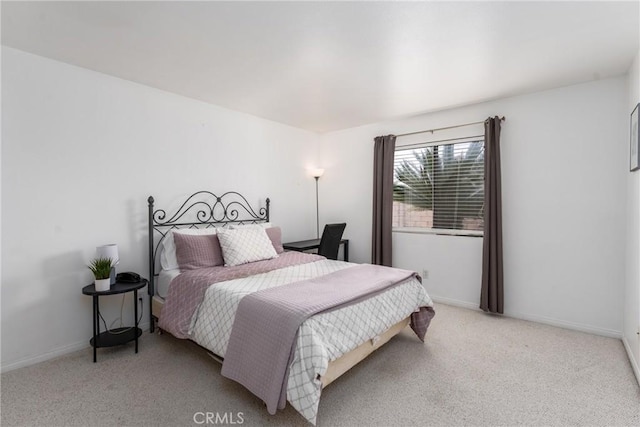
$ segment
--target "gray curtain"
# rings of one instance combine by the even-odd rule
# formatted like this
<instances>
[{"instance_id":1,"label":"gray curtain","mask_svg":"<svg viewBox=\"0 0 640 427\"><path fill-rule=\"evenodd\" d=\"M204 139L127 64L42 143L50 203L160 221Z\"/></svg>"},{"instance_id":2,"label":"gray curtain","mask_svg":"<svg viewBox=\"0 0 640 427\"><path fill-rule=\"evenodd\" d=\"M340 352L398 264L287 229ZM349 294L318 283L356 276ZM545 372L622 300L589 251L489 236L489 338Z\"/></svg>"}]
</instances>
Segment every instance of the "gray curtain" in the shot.
<instances>
[{"instance_id":1,"label":"gray curtain","mask_svg":"<svg viewBox=\"0 0 640 427\"><path fill-rule=\"evenodd\" d=\"M380 265L391 266L392 262L392 224L393 190L394 158L396 136L392 135L387 136L380 136L375 138L374 155L374 161L373 206L372 254L372 263Z\"/></svg>"},{"instance_id":2,"label":"gray curtain","mask_svg":"<svg viewBox=\"0 0 640 427\"><path fill-rule=\"evenodd\" d=\"M482 279L480 308L486 312L497 313L503 313L503 259L502 236L501 190L500 142L501 120L498 116L485 120L485 178L484 201L484 226L483 249Z\"/></svg>"}]
</instances>

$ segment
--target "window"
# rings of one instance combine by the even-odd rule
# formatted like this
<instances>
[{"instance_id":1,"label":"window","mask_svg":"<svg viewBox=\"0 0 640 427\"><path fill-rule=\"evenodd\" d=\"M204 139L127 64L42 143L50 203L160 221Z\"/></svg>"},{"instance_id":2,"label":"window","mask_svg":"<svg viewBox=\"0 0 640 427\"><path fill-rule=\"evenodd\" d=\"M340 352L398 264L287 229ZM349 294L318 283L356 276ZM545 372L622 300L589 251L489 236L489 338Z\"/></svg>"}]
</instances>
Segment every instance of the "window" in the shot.
<instances>
[{"instance_id":1,"label":"window","mask_svg":"<svg viewBox=\"0 0 640 427\"><path fill-rule=\"evenodd\" d=\"M484 140L481 136L463 139L457 139L453 142L424 144L396 147L394 163L393 214L393 226L395 231L427 231L432 230L449 234L459 234L482 235L483 225L484 185Z\"/></svg>"}]
</instances>

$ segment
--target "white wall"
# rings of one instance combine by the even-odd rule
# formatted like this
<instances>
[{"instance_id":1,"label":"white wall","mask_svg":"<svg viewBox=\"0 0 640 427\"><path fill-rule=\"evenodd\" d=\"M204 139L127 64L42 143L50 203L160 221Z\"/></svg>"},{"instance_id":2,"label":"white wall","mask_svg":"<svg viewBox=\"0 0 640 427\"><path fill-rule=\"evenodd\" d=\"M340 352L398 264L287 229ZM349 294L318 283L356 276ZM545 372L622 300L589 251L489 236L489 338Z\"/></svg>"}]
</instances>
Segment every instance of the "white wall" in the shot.
<instances>
[{"instance_id":1,"label":"white wall","mask_svg":"<svg viewBox=\"0 0 640 427\"><path fill-rule=\"evenodd\" d=\"M271 196L273 221L283 226L284 240L304 239L315 231L314 183L304 168L318 164L327 171L320 181L320 224L346 220L352 261L370 261L373 138L378 135L407 132L480 120L492 115L507 115L502 137L505 239L505 310L510 315L615 336L622 332L623 285L637 281L639 174L628 174L628 106L638 98L638 58L628 80L616 78L337 132L321 136L11 49L2 47L2 253L1 290L2 370L11 369L87 346L91 331L91 301L79 290L92 279L85 266L97 245L118 242L122 260L119 269L146 272L146 197L151 194L162 204L203 188L219 191L237 189L255 201ZM394 265L430 272L424 284L435 299L477 308L479 296L481 238L395 233L394 238ZM118 317L120 297L111 297L102 307L108 320ZM131 295L126 301L125 320L130 320ZM637 237L625 240L625 228L633 233L634 223ZM97 189L108 188L106 197L96 196ZM149 318L146 300L143 323Z\"/></svg>"},{"instance_id":2,"label":"white wall","mask_svg":"<svg viewBox=\"0 0 640 427\"><path fill-rule=\"evenodd\" d=\"M315 233L315 202L314 183L305 170L317 160L318 135L51 60L2 47L2 311L2 367L4 371L87 346L92 330L90 297L81 295L81 287L93 281L85 264L93 257L97 244L118 243L120 252L119 271L134 270L147 275L146 199L153 194L158 205L173 203L197 190L206 189L216 192L236 190L246 195L251 203L262 203L268 195L272 201L272 222L283 225L283 240L301 239ZM121 296L100 298L108 321L118 317ZM132 320L132 294L126 294L125 320ZM148 308L146 299L143 322L148 324Z\"/></svg>"},{"instance_id":3,"label":"white wall","mask_svg":"<svg viewBox=\"0 0 640 427\"><path fill-rule=\"evenodd\" d=\"M321 142L320 162L327 170L322 179L321 222L344 221L348 223L345 236L351 239L352 259L361 262L370 262L373 138L378 135L396 134L478 121L494 115L506 115L502 136L503 201L505 281L505 314L518 317L619 337L622 329L622 296L625 277L625 229L626 183L628 172L628 124L626 80L621 77L490 102L401 120L375 124L323 135ZM434 299L476 308L479 304L482 240L478 238L394 233L394 265L419 271L426 267L430 274L424 284Z\"/></svg>"},{"instance_id":4,"label":"white wall","mask_svg":"<svg viewBox=\"0 0 640 427\"><path fill-rule=\"evenodd\" d=\"M627 174L627 230L626 277L624 297L624 321L623 340L637 379L640 383L640 335L637 334L640 330L640 171ZM627 105L626 116L628 122L630 113L640 101L640 51L634 61L628 75L629 96Z\"/></svg>"}]
</instances>

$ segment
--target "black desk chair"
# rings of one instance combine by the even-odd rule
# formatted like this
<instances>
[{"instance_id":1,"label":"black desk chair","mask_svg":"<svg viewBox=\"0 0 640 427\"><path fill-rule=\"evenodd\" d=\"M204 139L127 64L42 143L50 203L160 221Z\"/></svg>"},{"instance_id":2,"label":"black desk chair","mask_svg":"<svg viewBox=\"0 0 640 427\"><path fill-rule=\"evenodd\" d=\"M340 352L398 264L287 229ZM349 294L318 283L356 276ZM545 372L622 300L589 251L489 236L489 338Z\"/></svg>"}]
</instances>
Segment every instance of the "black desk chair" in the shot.
<instances>
[{"instance_id":1,"label":"black desk chair","mask_svg":"<svg viewBox=\"0 0 640 427\"><path fill-rule=\"evenodd\" d=\"M317 253L327 258L328 259L337 260L340 242L344 231L346 227L346 223L338 223L336 224L326 224L320 241Z\"/></svg>"}]
</instances>

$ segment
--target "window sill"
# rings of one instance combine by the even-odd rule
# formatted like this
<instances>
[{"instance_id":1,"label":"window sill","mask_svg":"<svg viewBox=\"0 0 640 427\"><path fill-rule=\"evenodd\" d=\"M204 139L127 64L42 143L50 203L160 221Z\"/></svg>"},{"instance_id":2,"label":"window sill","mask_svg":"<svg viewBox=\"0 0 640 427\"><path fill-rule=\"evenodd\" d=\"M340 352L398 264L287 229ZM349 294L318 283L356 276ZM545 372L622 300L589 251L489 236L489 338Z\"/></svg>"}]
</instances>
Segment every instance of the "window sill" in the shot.
<instances>
[{"instance_id":1,"label":"window sill","mask_svg":"<svg viewBox=\"0 0 640 427\"><path fill-rule=\"evenodd\" d=\"M396 227L392 229L392 233L422 234L443 235L459 236L468 237L483 237L483 231L465 230L459 230L437 229L424 228L410 227Z\"/></svg>"}]
</instances>

